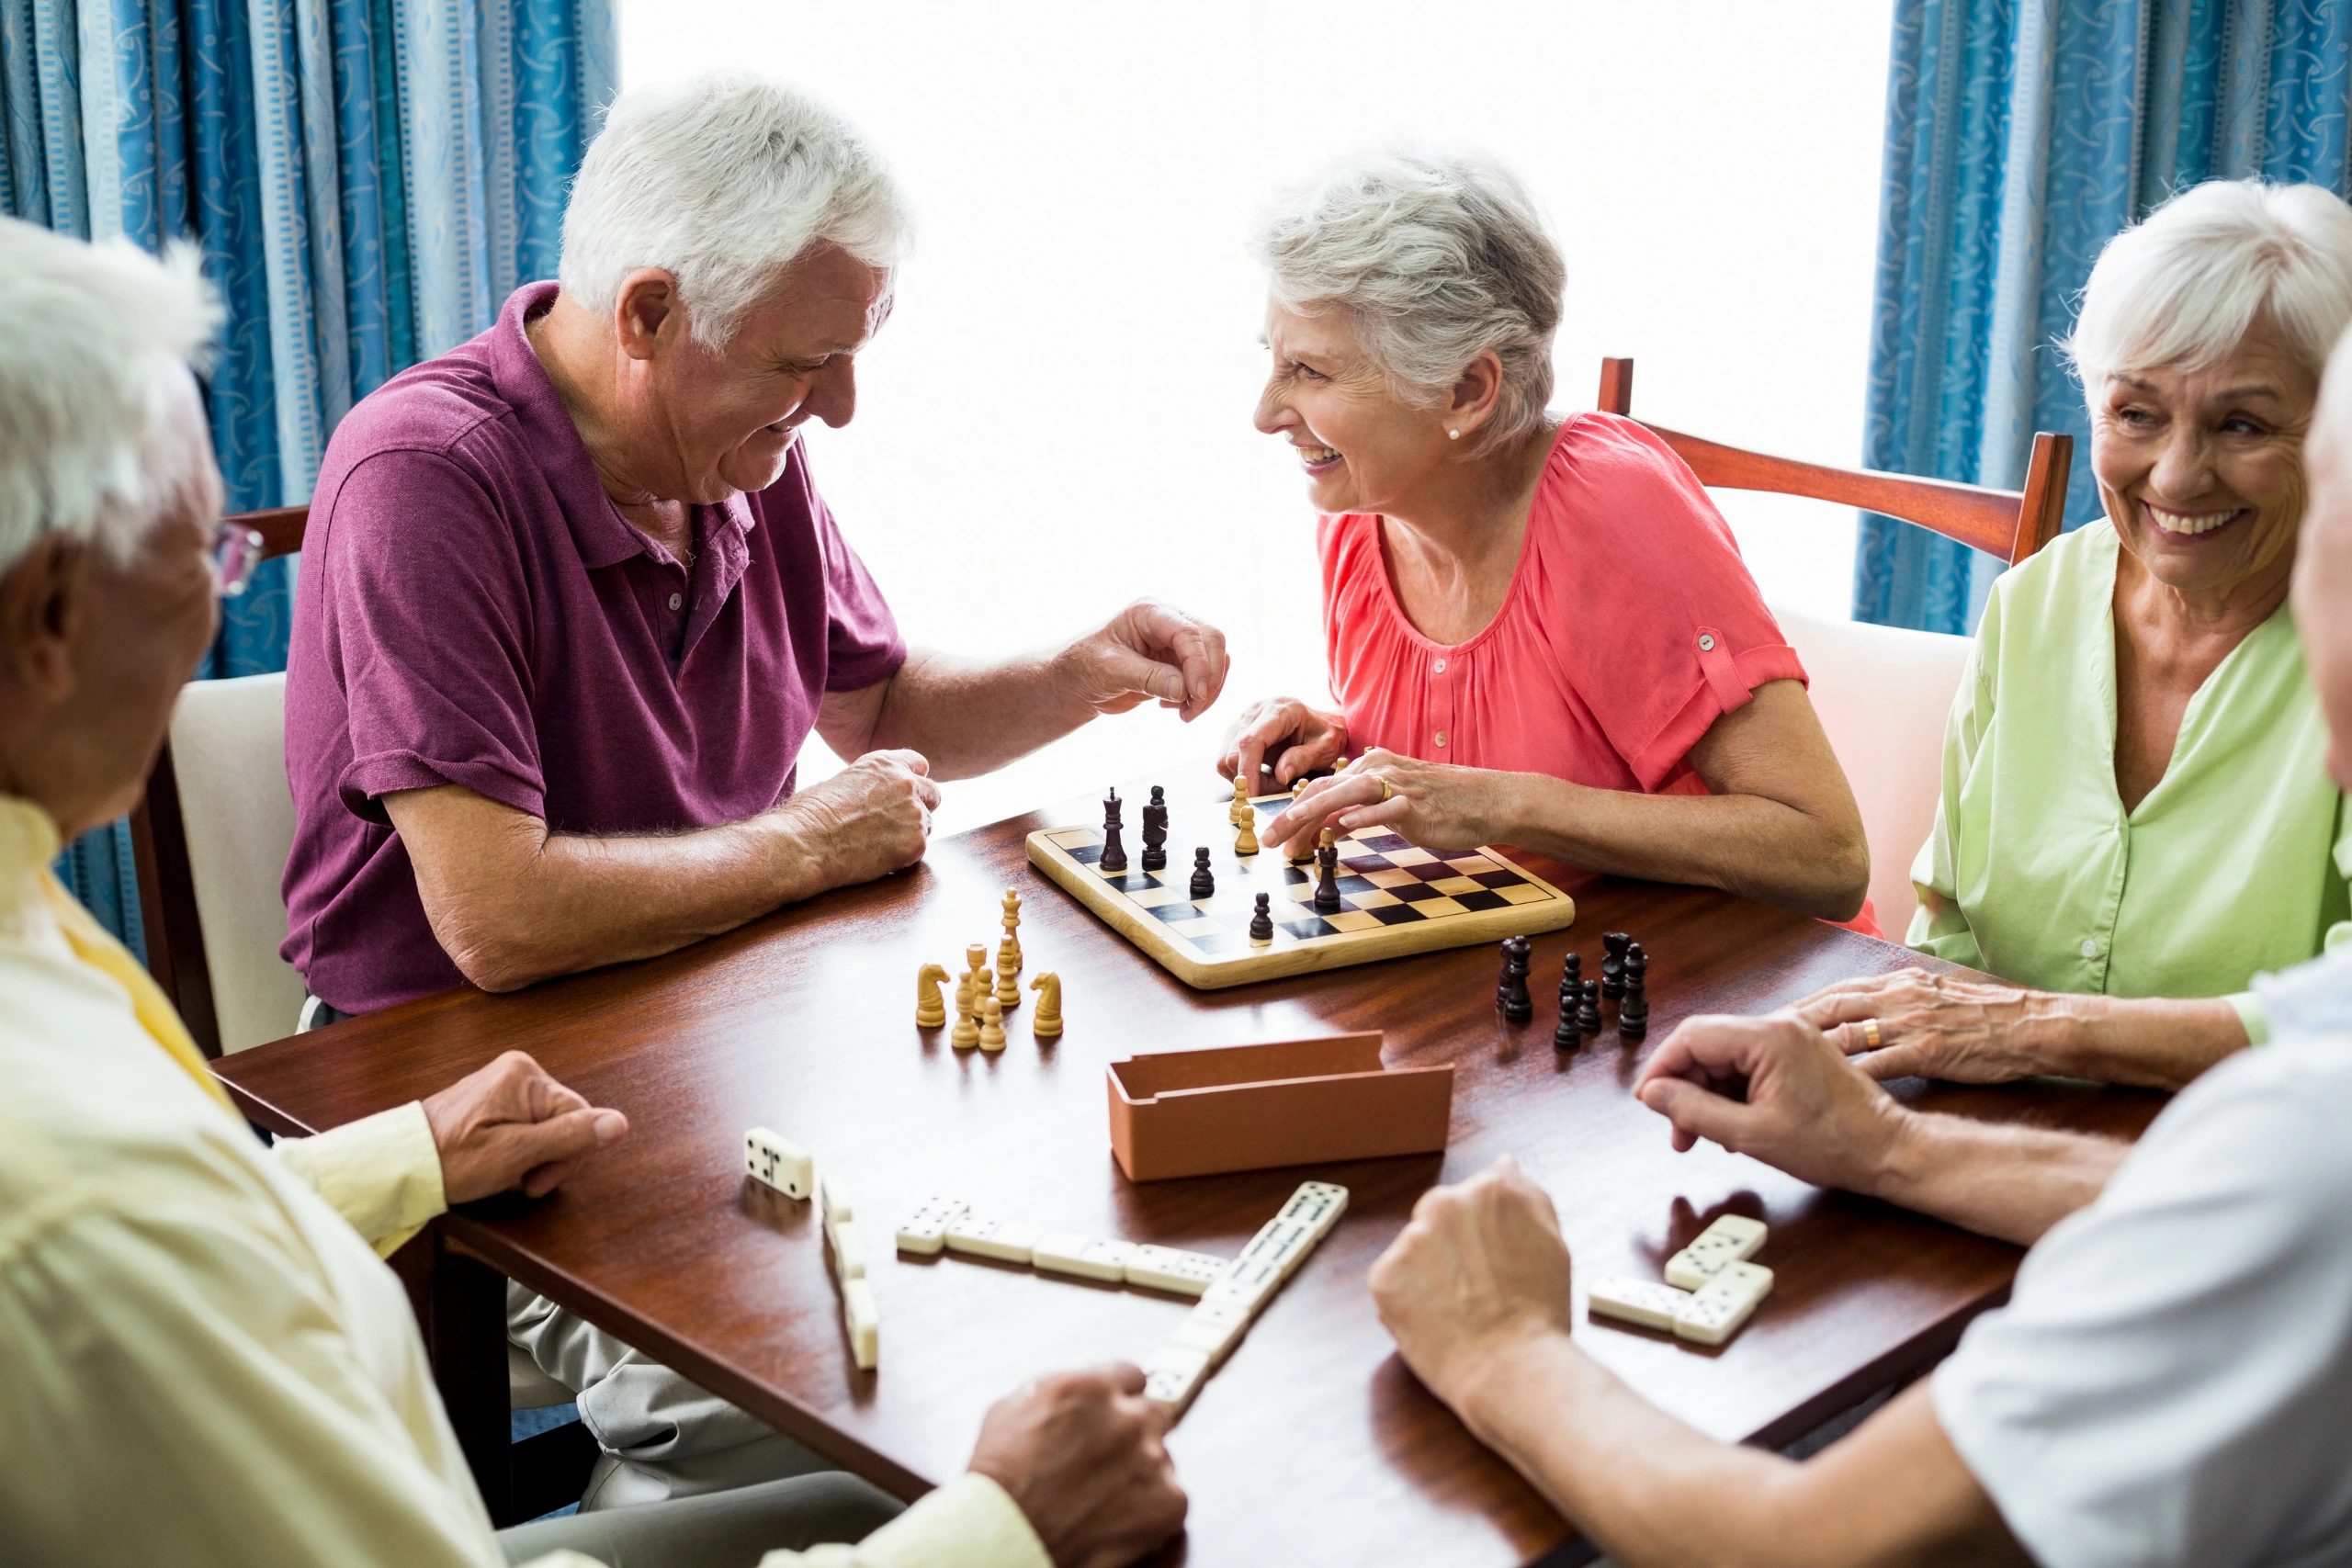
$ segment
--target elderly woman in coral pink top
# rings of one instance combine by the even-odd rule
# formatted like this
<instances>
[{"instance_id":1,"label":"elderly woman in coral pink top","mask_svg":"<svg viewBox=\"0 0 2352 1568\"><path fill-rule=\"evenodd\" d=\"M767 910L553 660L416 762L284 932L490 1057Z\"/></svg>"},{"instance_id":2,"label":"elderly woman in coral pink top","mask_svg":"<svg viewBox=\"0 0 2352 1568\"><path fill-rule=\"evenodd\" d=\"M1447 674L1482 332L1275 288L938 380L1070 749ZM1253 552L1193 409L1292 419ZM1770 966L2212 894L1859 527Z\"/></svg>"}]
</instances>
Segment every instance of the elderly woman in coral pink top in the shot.
<instances>
[{"instance_id":1,"label":"elderly woman in coral pink top","mask_svg":"<svg viewBox=\"0 0 2352 1568\"><path fill-rule=\"evenodd\" d=\"M1731 533L1683 462L1636 423L1597 413L1555 419L1545 411L1565 267L1520 185L1500 168L1478 159L1388 154L1352 163L1292 197L1259 240L1272 278L1266 335L1274 364L1255 422L1297 449L1317 511L1329 676L1340 714L1283 696L1256 703L1234 727L1221 765L1227 776L1272 768L1276 789L1350 754L1360 759L1341 775L1316 782L1268 828L1268 849L1379 822L1431 849L1505 842L1594 871L1724 888L1807 914L1844 921L1862 908L1869 862L1858 807L1806 696L1804 672L1747 572Z\"/></svg>"}]
</instances>

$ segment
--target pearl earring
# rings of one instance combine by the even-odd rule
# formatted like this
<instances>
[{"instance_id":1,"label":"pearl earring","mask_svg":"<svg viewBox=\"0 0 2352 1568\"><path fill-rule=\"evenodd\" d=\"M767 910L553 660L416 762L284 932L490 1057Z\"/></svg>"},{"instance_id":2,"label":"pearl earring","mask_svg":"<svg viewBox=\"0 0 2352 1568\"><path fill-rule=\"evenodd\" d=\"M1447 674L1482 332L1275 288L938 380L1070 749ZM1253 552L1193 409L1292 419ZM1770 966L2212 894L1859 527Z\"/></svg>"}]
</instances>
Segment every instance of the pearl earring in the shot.
<instances>
[{"instance_id":1,"label":"pearl earring","mask_svg":"<svg viewBox=\"0 0 2352 1568\"><path fill-rule=\"evenodd\" d=\"M1458 439L1460 434L1459 428L1449 430L1449 439Z\"/></svg>"}]
</instances>

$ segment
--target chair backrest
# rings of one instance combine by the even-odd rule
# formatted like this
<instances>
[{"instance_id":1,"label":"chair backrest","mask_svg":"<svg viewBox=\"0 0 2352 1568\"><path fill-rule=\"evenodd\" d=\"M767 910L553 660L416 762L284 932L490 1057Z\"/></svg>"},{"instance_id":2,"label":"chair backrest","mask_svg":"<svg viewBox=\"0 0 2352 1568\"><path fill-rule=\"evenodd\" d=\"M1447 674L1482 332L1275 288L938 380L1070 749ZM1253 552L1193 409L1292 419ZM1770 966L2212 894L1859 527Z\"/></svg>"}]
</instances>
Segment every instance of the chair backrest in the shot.
<instances>
[{"instance_id":1,"label":"chair backrest","mask_svg":"<svg viewBox=\"0 0 2352 1568\"><path fill-rule=\"evenodd\" d=\"M2072 437L2064 434L2037 433L2023 491L2008 491L1870 470L1849 470L1773 457L1695 437L1642 422L1679 454L1705 486L1779 492L1846 504L1910 522L2016 564L2030 557L2060 533L2071 463ZM1597 406L1600 411L1630 417L1634 363L1631 358L1604 358Z\"/></svg>"},{"instance_id":2,"label":"chair backrest","mask_svg":"<svg viewBox=\"0 0 2352 1568\"><path fill-rule=\"evenodd\" d=\"M293 809L284 771L284 676L277 674L196 682L183 689L166 740L130 822L149 967L209 1057L289 1035L302 995L301 981L276 953L287 931L279 882L293 834ZM292 507L231 517L262 535L264 559L300 551L308 508Z\"/></svg>"},{"instance_id":3,"label":"chair backrest","mask_svg":"<svg viewBox=\"0 0 2352 1568\"><path fill-rule=\"evenodd\" d=\"M1917 904L1909 871L1932 826L1941 783L1942 743L1948 715L1972 646L1969 638L1852 621L1828 621L1773 605L1773 613L1810 676L1810 698L1854 793L1862 818L1871 864L1870 894L1881 929L1890 941L1901 942Z\"/></svg>"}]
</instances>

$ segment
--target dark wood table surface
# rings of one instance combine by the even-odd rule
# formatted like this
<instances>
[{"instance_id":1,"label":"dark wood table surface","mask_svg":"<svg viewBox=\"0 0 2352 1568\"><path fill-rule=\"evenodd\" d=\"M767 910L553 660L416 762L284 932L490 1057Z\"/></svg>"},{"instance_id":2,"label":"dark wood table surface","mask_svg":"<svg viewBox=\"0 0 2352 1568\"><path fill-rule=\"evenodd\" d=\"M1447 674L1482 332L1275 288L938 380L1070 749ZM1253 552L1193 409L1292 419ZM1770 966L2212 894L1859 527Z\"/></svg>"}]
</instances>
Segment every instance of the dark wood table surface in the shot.
<instances>
[{"instance_id":1,"label":"dark wood table surface","mask_svg":"<svg viewBox=\"0 0 2352 1568\"><path fill-rule=\"evenodd\" d=\"M1627 1093L1640 1058L1688 1014L1764 1011L1832 981L1923 962L1902 949L1724 894L1594 877L1531 861L1579 899L1576 926L1535 940L1535 1021L1510 1026L1493 1007L1498 954L1485 946L1208 993L1187 990L1028 866L1024 833L1091 818L1082 802L942 840L912 872L828 895L671 956L500 997L458 990L223 1060L218 1068L254 1120L289 1133L326 1128L420 1096L516 1047L633 1127L548 1201L498 1200L445 1218L444 1236L884 1487L910 1498L960 1472L987 1405L1038 1371L1148 1353L1180 1323L1186 1302L956 1258L898 1258L888 1238L898 1215L939 1190L1058 1229L1234 1254L1303 1179L1345 1183L1349 1213L1206 1387L1170 1441L1193 1506L1182 1561L1207 1564L1363 1562L1508 1565L1542 1554L1569 1535L1565 1521L1417 1384L1375 1319L1364 1276L1425 1190L1512 1154L1554 1197L1581 1278L1658 1271L1663 1261L1726 1206L1769 1220L1776 1291L1736 1341L1716 1352L1578 1316L1577 1340L1649 1399L1711 1436L1779 1445L1945 1354L1971 1317L2004 1297L2019 1251L1871 1201L1814 1189L1712 1146L1676 1156L1663 1122ZM1382 1029L1389 1065L1457 1064L1450 1150L1439 1155L1131 1185L1108 1147L1104 1065L1136 1052ZM1001 1055L959 1053L912 1025L912 975L926 959L960 970L967 943L995 940L1002 890L1023 890L1026 968L1064 977L1068 1032L1041 1050L1021 1009ZM879 1372L853 1368L814 1217L741 1176L742 1133L763 1123L801 1143L852 1181L884 1322ZM1639 1048L1607 1032L1572 1055L1553 1050L1551 989L1572 942L1596 975L1602 930L1632 931L1651 953L1652 1033ZM1898 1086L1946 1108L2136 1136L2161 1101L2151 1094L2041 1084L1986 1090Z\"/></svg>"}]
</instances>

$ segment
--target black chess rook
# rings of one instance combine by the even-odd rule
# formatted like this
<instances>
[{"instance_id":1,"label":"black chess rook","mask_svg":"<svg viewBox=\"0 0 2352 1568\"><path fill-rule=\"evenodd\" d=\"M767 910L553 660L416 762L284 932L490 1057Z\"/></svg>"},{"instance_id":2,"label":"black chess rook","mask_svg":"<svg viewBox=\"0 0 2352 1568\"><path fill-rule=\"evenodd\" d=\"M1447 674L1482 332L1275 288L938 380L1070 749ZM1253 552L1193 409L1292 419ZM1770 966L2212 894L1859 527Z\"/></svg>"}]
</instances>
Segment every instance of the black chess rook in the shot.
<instances>
[{"instance_id":1,"label":"black chess rook","mask_svg":"<svg viewBox=\"0 0 2352 1568\"><path fill-rule=\"evenodd\" d=\"M1207 846L1196 847L1194 864L1190 882L1189 897L1195 900L1213 897L1215 890L1215 880L1210 865L1210 851Z\"/></svg>"},{"instance_id":2,"label":"black chess rook","mask_svg":"<svg viewBox=\"0 0 2352 1568\"><path fill-rule=\"evenodd\" d=\"M1114 786L1107 795L1104 803L1104 841L1097 864L1103 872L1121 873L1125 871L1129 863L1122 840L1122 804Z\"/></svg>"},{"instance_id":3,"label":"black chess rook","mask_svg":"<svg viewBox=\"0 0 2352 1568\"><path fill-rule=\"evenodd\" d=\"M1140 859L1141 869L1149 872L1163 871L1167 863L1166 843L1169 825L1169 810L1165 803L1163 786L1152 785L1149 800L1141 812L1143 850Z\"/></svg>"},{"instance_id":4,"label":"black chess rook","mask_svg":"<svg viewBox=\"0 0 2352 1568\"><path fill-rule=\"evenodd\" d=\"M1503 956L1501 976L1497 987L1497 1006L1508 1021L1523 1024L1532 1018L1532 1005L1527 983L1532 963L1532 942L1525 936L1513 936L1503 940L1500 945Z\"/></svg>"}]
</instances>

